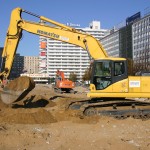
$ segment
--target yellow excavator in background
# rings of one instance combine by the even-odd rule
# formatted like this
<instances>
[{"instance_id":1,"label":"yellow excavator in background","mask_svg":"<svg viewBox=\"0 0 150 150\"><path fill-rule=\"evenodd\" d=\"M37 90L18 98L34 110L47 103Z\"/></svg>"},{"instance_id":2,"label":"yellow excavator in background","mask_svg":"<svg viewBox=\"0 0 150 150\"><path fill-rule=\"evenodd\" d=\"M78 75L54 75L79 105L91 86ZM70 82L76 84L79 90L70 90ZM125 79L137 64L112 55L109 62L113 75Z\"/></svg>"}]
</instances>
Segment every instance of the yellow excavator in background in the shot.
<instances>
[{"instance_id":1,"label":"yellow excavator in background","mask_svg":"<svg viewBox=\"0 0 150 150\"><path fill-rule=\"evenodd\" d=\"M42 16L37 15L27 11L20 8L17 8L12 11L10 22L2 55L2 58L6 60L1 73L0 72L0 77L3 84L3 80L7 79L10 73L17 47L22 35L22 31L24 30L33 34L35 34L56 40L68 43L73 44L82 48L87 51L90 56L93 60L92 74L91 79L90 88L90 92L86 95L92 99L90 103L85 102L81 102L80 109L83 105L86 109L82 110L88 114L94 114L100 112L95 110L98 108L105 108L109 106L108 103L103 103L101 106L100 101L107 102L107 99L120 99L120 103L118 104L115 103L112 105L114 110L113 111L117 109L116 105L125 103L125 100L122 100L122 98L135 98L139 97L150 98L150 87L149 80L150 82L150 77L146 76L128 76L127 61L125 58L115 58L109 57L104 49L98 40L91 35L82 31L73 28L46 18ZM26 93L34 88L34 84L32 80L27 79L27 85L18 91L17 92L18 88L16 86L20 87L20 83L15 84L18 80L14 81L16 92L14 92L12 86L6 86L1 94L1 98L3 102L8 104L14 102L22 97ZM35 22L27 21L21 18L21 15L23 12L29 14L38 18L45 23L39 23ZM134 104L131 102L132 109L135 108L135 102ZM26 78L22 83L25 83ZM14 98L11 96L15 94ZM21 83L21 78L19 80ZM12 81L11 80L10 85Z\"/></svg>"}]
</instances>

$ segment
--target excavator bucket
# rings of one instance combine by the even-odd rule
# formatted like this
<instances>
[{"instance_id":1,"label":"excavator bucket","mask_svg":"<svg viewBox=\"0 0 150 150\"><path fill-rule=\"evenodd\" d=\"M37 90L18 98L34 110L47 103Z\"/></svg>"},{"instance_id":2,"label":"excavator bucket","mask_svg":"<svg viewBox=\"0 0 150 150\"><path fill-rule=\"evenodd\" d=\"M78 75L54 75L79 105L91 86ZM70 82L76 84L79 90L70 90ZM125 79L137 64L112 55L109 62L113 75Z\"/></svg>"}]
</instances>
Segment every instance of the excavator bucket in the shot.
<instances>
[{"instance_id":1,"label":"excavator bucket","mask_svg":"<svg viewBox=\"0 0 150 150\"><path fill-rule=\"evenodd\" d=\"M26 76L22 76L22 77L17 78L9 82L3 90L0 95L1 96L1 100L6 104L10 104L14 102L22 100L33 88L34 90L35 84L35 83L32 78Z\"/></svg>"}]
</instances>

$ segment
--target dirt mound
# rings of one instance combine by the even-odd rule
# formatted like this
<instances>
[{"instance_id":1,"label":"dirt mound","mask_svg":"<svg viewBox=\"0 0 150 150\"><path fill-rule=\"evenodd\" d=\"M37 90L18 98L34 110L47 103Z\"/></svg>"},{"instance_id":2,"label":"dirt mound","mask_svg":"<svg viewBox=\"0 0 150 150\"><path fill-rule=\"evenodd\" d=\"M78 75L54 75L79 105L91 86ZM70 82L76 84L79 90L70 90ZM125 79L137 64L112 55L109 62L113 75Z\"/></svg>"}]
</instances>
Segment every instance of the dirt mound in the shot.
<instances>
[{"instance_id":1,"label":"dirt mound","mask_svg":"<svg viewBox=\"0 0 150 150\"><path fill-rule=\"evenodd\" d=\"M13 104L14 107L6 105L1 102L0 103L0 149L6 150L11 149L11 150L22 149L37 149L35 150L43 149L47 149L64 150L68 149L77 150L81 149L92 150L90 149L98 150L102 149L115 150L117 149L126 150L126 149L135 150L139 149L144 150L150 149L150 144L149 140L150 132L150 120L141 121L143 120L129 118L124 120L117 120L113 118L104 116L92 116L90 117L82 116L78 110L66 110L71 101L78 101L87 99L86 93L81 93L82 87L78 87L78 92L75 94L58 94L54 92L50 86L46 85L37 85L23 100Z\"/></svg>"},{"instance_id":2,"label":"dirt mound","mask_svg":"<svg viewBox=\"0 0 150 150\"><path fill-rule=\"evenodd\" d=\"M15 79L8 83L6 87L4 88L4 92L6 90L21 91L25 89L32 90L35 86L35 84L32 78L26 76L22 76L20 77Z\"/></svg>"},{"instance_id":3,"label":"dirt mound","mask_svg":"<svg viewBox=\"0 0 150 150\"><path fill-rule=\"evenodd\" d=\"M3 108L8 108L9 106L5 104L1 101L1 98L0 101L0 110L5 109Z\"/></svg>"},{"instance_id":4,"label":"dirt mound","mask_svg":"<svg viewBox=\"0 0 150 150\"><path fill-rule=\"evenodd\" d=\"M8 83L6 87L5 87L1 93L1 100L6 104L10 104L16 101L18 101L24 98L35 86L35 84L32 78L26 77L21 77L17 78Z\"/></svg>"},{"instance_id":5,"label":"dirt mound","mask_svg":"<svg viewBox=\"0 0 150 150\"><path fill-rule=\"evenodd\" d=\"M0 117L0 122L10 123L21 124L40 124L53 123L58 121L52 116L52 114L50 112L44 109L32 110L33 111L29 110L26 109L25 111L24 109L20 110L21 109L12 111L12 109L8 109L10 110L5 111L5 115L4 113L3 116Z\"/></svg>"}]
</instances>

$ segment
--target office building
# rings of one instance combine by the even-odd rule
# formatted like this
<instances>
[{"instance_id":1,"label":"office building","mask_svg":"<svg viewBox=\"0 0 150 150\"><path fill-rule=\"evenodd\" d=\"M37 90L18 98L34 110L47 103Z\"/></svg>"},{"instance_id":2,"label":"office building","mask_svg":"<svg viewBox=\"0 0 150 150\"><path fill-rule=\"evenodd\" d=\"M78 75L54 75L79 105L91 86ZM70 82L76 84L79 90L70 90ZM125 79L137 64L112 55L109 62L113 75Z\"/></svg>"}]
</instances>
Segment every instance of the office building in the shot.
<instances>
[{"instance_id":1,"label":"office building","mask_svg":"<svg viewBox=\"0 0 150 150\"><path fill-rule=\"evenodd\" d=\"M133 58L136 68L136 69L145 70L150 70L150 13L147 13L144 17L137 21L132 25L132 32L133 30L132 34L133 38L132 40L133 44Z\"/></svg>"},{"instance_id":2,"label":"office building","mask_svg":"<svg viewBox=\"0 0 150 150\"><path fill-rule=\"evenodd\" d=\"M20 75L23 71L24 65L24 57L22 56L19 55L21 54L16 54L14 58L13 65L12 63L12 68L10 72L9 79L14 79L20 76Z\"/></svg>"},{"instance_id":3,"label":"office building","mask_svg":"<svg viewBox=\"0 0 150 150\"><path fill-rule=\"evenodd\" d=\"M78 75L77 76L78 80L82 80L82 77L85 71L89 66L89 57L87 51L77 46L70 44L54 40L43 37L40 37L40 47L39 66L39 72L42 73L48 73L51 77L55 77L57 69L58 70L64 71L66 78L69 78L70 73L74 73ZM99 21L94 21L90 23L89 27L83 28L78 28L94 36L98 39L100 39L106 35L107 35L109 31L105 29L101 29Z\"/></svg>"},{"instance_id":4,"label":"office building","mask_svg":"<svg viewBox=\"0 0 150 150\"><path fill-rule=\"evenodd\" d=\"M116 30L112 30L109 35L101 39L101 43L102 43L109 56L116 57L121 57L128 58L133 61L134 66L133 67L133 72L136 73L137 71L144 70L150 70L150 10L148 14L147 12L142 18L141 13L142 12L138 12L130 17L129 16L126 20L126 24L120 28L119 28Z\"/></svg>"},{"instance_id":5,"label":"office building","mask_svg":"<svg viewBox=\"0 0 150 150\"><path fill-rule=\"evenodd\" d=\"M141 20L141 13L139 12L130 17L126 18L126 21L121 23L120 25L116 26L111 30L110 29L110 34L101 39L101 42L107 52L109 56L116 57L121 57L126 58L133 59L133 51L135 51L135 49L133 49L133 40L135 37L135 35L133 35L134 31L133 32L133 27L135 23L136 22L140 20Z\"/></svg>"},{"instance_id":6,"label":"office building","mask_svg":"<svg viewBox=\"0 0 150 150\"><path fill-rule=\"evenodd\" d=\"M119 49L119 30L114 27L111 31L110 29L110 34L109 34L100 40L101 43L106 51L109 57L110 56L114 57L118 57L120 56L119 52L120 54Z\"/></svg>"},{"instance_id":7,"label":"office building","mask_svg":"<svg viewBox=\"0 0 150 150\"><path fill-rule=\"evenodd\" d=\"M2 68L2 56L1 58L2 55L3 47L0 47L0 72Z\"/></svg>"},{"instance_id":8,"label":"office building","mask_svg":"<svg viewBox=\"0 0 150 150\"><path fill-rule=\"evenodd\" d=\"M119 57L132 59L132 50L133 52L132 47L132 24L126 25L122 23L122 26L117 27L113 27L113 28L114 29L110 30L110 34L101 39L101 42L108 55L108 56L115 57Z\"/></svg>"},{"instance_id":9,"label":"office building","mask_svg":"<svg viewBox=\"0 0 150 150\"><path fill-rule=\"evenodd\" d=\"M10 79L14 79L20 76L20 75L23 71L24 65L24 60L22 55L21 57L19 53L17 53L14 58L14 59L10 73L9 78ZM4 59L2 63L2 57L0 57L0 61L1 67L0 65L0 70L1 72L4 68L3 69L5 61ZM0 48L0 56L2 56L2 52L3 48L1 46Z\"/></svg>"},{"instance_id":10,"label":"office building","mask_svg":"<svg viewBox=\"0 0 150 150\"><path fill-rule=\"evenodd\" d=\"M32 74L40 72L39 71L38 65L39 63L39 57L37 56L24 56L24 72L29 73L27 74Z\"/></svg>"}]
</instances>

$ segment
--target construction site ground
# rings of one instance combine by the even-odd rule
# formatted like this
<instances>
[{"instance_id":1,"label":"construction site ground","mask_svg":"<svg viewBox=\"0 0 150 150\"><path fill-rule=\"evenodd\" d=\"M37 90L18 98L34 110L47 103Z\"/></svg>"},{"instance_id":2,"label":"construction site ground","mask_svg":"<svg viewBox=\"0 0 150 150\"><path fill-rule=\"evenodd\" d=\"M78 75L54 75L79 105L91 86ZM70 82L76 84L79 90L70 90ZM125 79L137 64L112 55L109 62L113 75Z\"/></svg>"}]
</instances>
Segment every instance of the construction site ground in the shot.
<instances>
[{"instance_id":1,"label":"construction site ground","mask_svg":"<svg viewBox=\"0 0 150 150\"><path fill-rule=\"evenodd\" d=\"M75 94L67 94L65 93L61 94L55 93L50 85L36 85L35 89L30 92L23 100L13 104L14 105L6 105L0 100L0 150L117 150L146 150L150 149L150 120L145 120L129 118L122 120L118 120L111 117L102 116L84 117L80 117L76 111L70 110L66 110L70 101L87 99L86 94L89 88L81 87L77 87L74 89L78 92Z\"/></svg>"}]
</instances>

